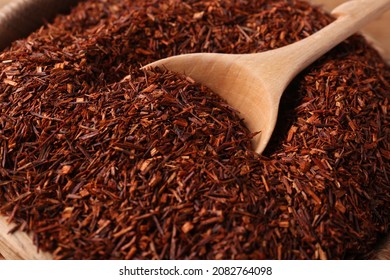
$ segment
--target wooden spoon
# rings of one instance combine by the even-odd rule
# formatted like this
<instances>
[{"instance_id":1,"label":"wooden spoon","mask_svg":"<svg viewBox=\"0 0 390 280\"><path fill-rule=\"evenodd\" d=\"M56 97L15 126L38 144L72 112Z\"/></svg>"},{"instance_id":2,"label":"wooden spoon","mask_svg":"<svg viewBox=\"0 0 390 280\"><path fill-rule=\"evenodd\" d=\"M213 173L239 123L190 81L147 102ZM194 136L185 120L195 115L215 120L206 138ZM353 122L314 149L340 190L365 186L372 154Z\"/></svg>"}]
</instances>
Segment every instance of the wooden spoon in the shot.
<instances>
[{"instance_id":1,"label":"wooden spoon","mask_svg":"<svg viewBox=\"0 0 390 280\"><path fill-rule=\"evenodd\" d=\"M390 0L356 0L344 3L334 9L331 14L338 19L314 34L300 41L278 49L254 54L232 54L198 53L174 56L156 61L145 66L142 68L162 67L177 73L181 73L208 87L224 99L241 114L250 132L261 132L253 138L254 151L262 153L269 141L276 124L280 99L285 89L295 76L305 68L341 42L390 8Z\"/></svg>"}]
</instances>

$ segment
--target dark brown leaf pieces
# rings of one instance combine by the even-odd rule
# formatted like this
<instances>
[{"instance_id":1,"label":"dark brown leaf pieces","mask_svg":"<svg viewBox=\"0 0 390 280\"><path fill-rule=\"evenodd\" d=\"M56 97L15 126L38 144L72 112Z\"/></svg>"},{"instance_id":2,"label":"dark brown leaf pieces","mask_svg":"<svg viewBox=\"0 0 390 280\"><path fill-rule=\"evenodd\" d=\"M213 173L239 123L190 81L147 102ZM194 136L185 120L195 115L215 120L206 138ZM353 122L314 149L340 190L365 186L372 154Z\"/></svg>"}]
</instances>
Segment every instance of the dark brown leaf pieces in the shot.
<instances>
[{"instance_id":1,"label":"dark brown leaf pieces","mask_svg":"<svg viewBox=\"0 0 390 280\"><path fill-rule=\"evenodd\" d=\"M138 71L140 65L174 54L200 52L251 53L280 47L307 37L333 20L321 10L301 1L249 1L87 0L79 4L69 15L59 16L53 22L14 44L0 54L0 211L19 225L15 230L29 230L40 249L50 251L56 259L340 259L365 257L389 230L390 182L389 112L390 69L373 49L358 35L351 37L302 73L291 84L282 100L278 126L264 156L258 156L250 149L251 136L236 112L207 89L189 79L159 70L147 72Z\"/></svg>"}]
</instances>

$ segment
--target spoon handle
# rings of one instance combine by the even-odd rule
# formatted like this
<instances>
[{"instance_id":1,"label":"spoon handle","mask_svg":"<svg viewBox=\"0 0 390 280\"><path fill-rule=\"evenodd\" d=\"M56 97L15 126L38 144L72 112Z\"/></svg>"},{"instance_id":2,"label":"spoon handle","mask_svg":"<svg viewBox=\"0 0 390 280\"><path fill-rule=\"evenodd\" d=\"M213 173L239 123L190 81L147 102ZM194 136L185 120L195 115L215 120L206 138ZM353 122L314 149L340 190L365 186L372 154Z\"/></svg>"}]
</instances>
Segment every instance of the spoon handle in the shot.
<instances>
[{"instance_id":1,"label":"spoon handle","mask_svg":"<svg viewBox=\"0 0 390 280\"><path fill-rule=\"evenodd\" d=\"M295 48L295 52L289 52L288 60L297 62L295 64L296 69L291 77L292 78L327 52L334 47L362 28L365 25L381 15L390 8L390 0L356 0L346 2L337 7L332 11L332 15L336 17L336 20L317 32L310 36L289 46L291 48Z\"/></svg>"}]
</instances>

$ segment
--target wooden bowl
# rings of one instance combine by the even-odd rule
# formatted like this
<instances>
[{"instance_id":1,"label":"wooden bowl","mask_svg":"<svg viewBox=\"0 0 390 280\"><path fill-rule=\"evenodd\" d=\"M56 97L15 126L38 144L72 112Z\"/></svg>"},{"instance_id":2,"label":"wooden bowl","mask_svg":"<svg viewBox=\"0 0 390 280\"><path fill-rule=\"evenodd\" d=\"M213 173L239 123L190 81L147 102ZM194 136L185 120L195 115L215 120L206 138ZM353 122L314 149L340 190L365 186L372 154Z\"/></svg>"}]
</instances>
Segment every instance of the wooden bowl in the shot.
<instances>
[{"instance_id":1,"label":"wooden bowl","mask_svg":"<svg viewBox=\"0 0 390 280\"><path fill-rule=\"evenodd\" d=\"M10 45L13 41L26 36L41 26L46 21L50 21L56 14L68 11L70 7L80 0L63 0L59 1L55 0L0 0L0 50ZM51 255L47 253L39 252L34 244L30 235L24 232L20 231L10 234L9 233L15 225L8 222L6 217L0 215L0 258L11 259L52 259Z\"/></svg>"}]
</instances>

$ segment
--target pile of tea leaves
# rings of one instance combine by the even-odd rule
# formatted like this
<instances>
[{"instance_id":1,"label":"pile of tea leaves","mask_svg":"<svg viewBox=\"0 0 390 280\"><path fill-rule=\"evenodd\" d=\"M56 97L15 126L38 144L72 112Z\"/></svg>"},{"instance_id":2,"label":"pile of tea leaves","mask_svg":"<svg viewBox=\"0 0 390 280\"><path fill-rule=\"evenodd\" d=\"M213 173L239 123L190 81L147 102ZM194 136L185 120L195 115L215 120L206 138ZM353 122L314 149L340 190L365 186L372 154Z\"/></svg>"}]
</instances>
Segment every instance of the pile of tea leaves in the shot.
<instances>
[{"instance_id":1,"label":"pile of tea leaves","mask_svg":"<svg viewBox=\"0 0 390 280\"><path fill-rule=\"evenodd\" d=\"M139 67L157 59L176 54L198 52L250 53L274 49L305 38L331 22L332 18L320 9L298 0L253 1L109 0L85 0L68 15L61 15L25 39L17 41L0 54L0 211L17 225L14 230L30 231L39 249L51 252L56 259L340 259L365 257L389 230L390 207L390 125L389 120L390 68L362 36L354 35L308 68L293 81L282 99L279 121L271 142L262 157L251 150L252 137L237 112L209 90L187 78L163 70L141 71Z\"/></svg>"}]
</instances>

